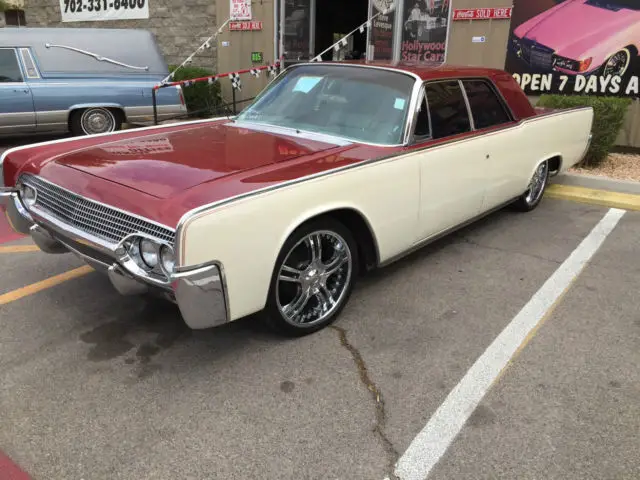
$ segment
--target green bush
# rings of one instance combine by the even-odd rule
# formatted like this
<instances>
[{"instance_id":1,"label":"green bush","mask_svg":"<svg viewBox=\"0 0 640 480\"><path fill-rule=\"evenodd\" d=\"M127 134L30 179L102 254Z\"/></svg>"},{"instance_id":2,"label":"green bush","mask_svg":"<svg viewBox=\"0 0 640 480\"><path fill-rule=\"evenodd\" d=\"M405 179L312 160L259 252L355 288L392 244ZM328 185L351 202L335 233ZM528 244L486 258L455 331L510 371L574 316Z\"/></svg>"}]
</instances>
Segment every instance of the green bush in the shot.
<instances>
[{"instance_id":1,"label":"green bush","mask_svg":"<svg viewBox=\"0 0 640 480\"><path fill-rule=\"evenodd\" d=\"M580 96L552 95L542 95L536 106L552 108L566 108L590 106L594 109L594 120L592 130L593 137L591 145L582 163L586 167L595 167L606 160L615 142L624 122L624 119L632 100L628 98L612 97Z\"/></svg>"},{"instance_id":2,"label":"green bush","mask_svg":"<svg viewBox=\"0 0 640 480\"><path fill-rule=\"evenodd\" d=\"M189 86L183 87L184 97L190 117L208 117L216 114L220 108L221 100L221 95L220 86L218 82L211 84L207 82L198 82ZM173 81L181 81L210 76L215 74L207 69L194 66L184 66L176 71ZM169 66L170 72L174 72L177 66Z\"/></svg>"}]
</instances>

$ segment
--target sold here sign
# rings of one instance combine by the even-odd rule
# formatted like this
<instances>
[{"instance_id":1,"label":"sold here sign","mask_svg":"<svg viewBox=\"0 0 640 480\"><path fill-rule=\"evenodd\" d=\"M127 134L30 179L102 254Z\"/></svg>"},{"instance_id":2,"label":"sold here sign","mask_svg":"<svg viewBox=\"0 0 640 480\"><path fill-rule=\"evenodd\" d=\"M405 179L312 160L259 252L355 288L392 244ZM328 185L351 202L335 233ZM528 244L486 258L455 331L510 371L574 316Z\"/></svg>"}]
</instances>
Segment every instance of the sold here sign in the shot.
<instances>
[{"instance_id":1,"label":"sold here sign","mask_svg":"<svg viewBox=\"0 0 640 480\"><path fill-rule=\"evenodd\" d=\"M453 20L477 20L500 19L511 19L513 7L506 7L504 8L485 8L463 9L454 9L453 14Z\"/></svg>"}]
</instances>

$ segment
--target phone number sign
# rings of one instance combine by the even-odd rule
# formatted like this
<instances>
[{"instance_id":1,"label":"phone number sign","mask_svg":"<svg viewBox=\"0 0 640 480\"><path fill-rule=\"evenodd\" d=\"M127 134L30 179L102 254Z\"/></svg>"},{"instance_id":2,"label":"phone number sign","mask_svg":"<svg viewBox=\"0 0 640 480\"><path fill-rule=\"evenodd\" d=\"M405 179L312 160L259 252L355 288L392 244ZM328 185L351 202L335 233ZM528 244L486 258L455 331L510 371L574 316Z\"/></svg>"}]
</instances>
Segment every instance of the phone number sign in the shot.
<instances>
[{"instance_id":1,"label":"phone number sign","mask_svg":"<svg viewBox=\"0 0 640 480\"><path fill-rule=\"evenodd\" d=\"M132 19L149 19L149 0L60 0L60 7L63 22L94 21L102 21Z\"/></svg>"}]
</instances>

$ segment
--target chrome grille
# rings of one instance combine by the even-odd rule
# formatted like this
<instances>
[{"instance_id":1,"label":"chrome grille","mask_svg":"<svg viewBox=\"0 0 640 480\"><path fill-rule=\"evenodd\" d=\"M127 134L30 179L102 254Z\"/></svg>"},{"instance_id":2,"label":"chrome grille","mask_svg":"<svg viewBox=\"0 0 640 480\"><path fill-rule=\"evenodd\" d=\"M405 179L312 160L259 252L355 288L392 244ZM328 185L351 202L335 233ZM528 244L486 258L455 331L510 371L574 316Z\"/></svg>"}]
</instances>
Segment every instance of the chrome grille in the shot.
<instances>
[{"instance_id":1,"label":"chrome grille","mask_svg":"<svg viewBox=\"0 0 640 480\"><path fill-rule=\"evenodd\" d=\"M173 244L175 239L175 233L171 230L118 210L87 199L33 175L22 175L20 181L36 189L37 195L35 206L58 220L79 230L113 243L118 243L126 236L136 233L143 233L153 237Z\"/></svg>"}]
</instances>

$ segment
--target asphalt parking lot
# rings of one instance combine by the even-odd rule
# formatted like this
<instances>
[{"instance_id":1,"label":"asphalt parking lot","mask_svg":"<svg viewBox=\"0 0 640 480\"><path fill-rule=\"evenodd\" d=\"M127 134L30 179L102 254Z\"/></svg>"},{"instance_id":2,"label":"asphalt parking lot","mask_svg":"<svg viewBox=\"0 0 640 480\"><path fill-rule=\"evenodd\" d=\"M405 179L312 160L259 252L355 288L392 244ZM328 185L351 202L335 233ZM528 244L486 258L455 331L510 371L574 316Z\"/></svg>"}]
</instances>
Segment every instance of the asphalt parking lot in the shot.
<instances>
[{"instance_id":1,"label":"asphalt parking lot","mask_svg":"<svg viewBox=\"0 0 640 480\"><path fill-rule=\"evenodd\" d=\"M515 356L473 409L461 392L474 366L555 273L608 213L609 209L547 198L535 212L522 215L503 210L363 280L336 326L302 339L286 340L271 334L255 316L211 331L189 332L173 306L156 300L118 297L106 278L85 268L73 255L49 256L34 250L27 239L0 244L0 448L35 479L155 479L178 478L245 479L394 479L394 464L424 472L434 479L518 478L573 479L640 479L640 372L640 311L638 302L640 212L625 212L580 274L525 339ZM459 433L448 423L434 426L443 454L414 448L420 435L451 402L464 422ZM407 451L418 451L411 464Z\"/></svg>"}]
</instances>

